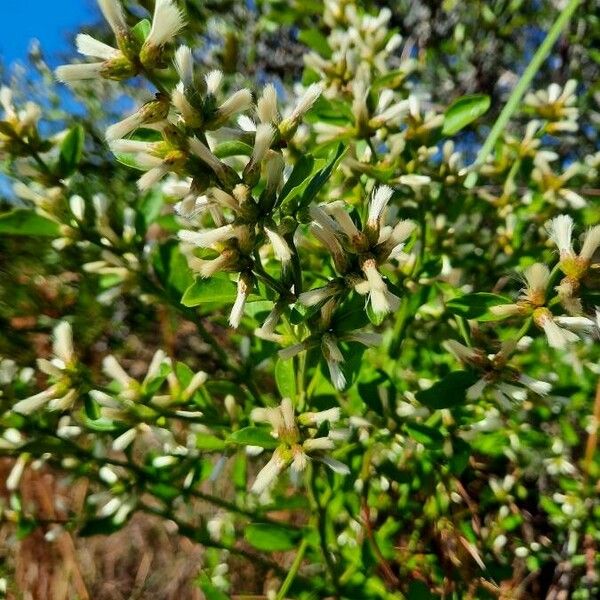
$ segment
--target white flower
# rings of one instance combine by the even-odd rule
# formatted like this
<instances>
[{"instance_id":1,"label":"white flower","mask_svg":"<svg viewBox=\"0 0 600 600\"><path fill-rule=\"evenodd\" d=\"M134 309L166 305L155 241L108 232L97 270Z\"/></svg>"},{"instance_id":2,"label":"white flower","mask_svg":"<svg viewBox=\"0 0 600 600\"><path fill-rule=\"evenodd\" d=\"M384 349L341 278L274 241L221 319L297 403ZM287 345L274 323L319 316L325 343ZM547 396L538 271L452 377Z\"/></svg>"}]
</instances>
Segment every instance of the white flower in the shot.
<instances>
[{"instance_id":1,"label":"white flower","mask_svg":"<svg viewBox=\"0 0 600 600\"><path fill-rule=\"evenodd\" d=\"M571 217L567 215L559 215L552 220L548 227L548 233L551 240L555 243L559 250L562 259L574 255L572 244L573 221Z\"/></svg>"},{"instance_id":2,"label":"white flower","mask_svg":"<svg viewBox=\"0 0 600 600\"><path fill-rule=\"evenodd\" d=\"M258 474L251 488L251 492L258 495L264 492L275 480L287 465L287 461L282 456L278 449L276 449L271 458Z\"/></svg>"},{"instance_id":3,"label":"white flower","mask_svg":"<svg viewBox=\"0 0 600 600\"><path fill-rule=\"evenodd\" d=\"M322 85L319 83L314 83L309 86L300 99L293 110L290 119L296 122L300 120L313 105L322 93L323 89Z\"/></svg>"},{"instance_id":4,"label":"white flower","mask_svg":"<svg viewBox=\"0 0 600 600\"><path fill-rule=\"evenodd\" d=\"M116 473L112 469L106 465L103 465L99 470L98 474L100 478L109 485L113 485L118 482L118 477Z\"/></svg>"},{"instance_id":5,"label":"white flower","mask_svg":"<svg viewBox=\"0 0 600 600\"><path fill-rule=\"evenodd\" d=\"M216 173L221 173L223 170L223 164L211 151L206 145L196 138L191 138L189 141L190 148L194 154L209 166Z\"/></svg>"},{"instance_id":6,"label":"white flower","mask_svg":"<svg viewBox=\"0 0 600 600\"><path fill-rule=\"evenodd\" d=\"M207 92L212 95L216 95L217 92L220 87L223 77L223 73L219 70L211 70L205 77L205 81L207 88Z\"/></svg>"},{"instance_id":7,"label":"white flower","mask_svg":"<svg viewBox=\"0 0 600 600\"><path fill-rule=\"evenodd\" d=\"M285 266L291 261L292 255L291 249L285 240L280 234L273 230L265 227L264 230L273 248L273 251L277 259L281 261Z\"/></svg>"},{"instance_id":8,"label":"white flower","mask_svg":"<svg viewBox=\"0 0 600 600\"><path fill-rule=\"evenodd\" d=\"M368 225L374 229L379 228L381 219L383 212L393 193L393 189L385 184L377 188L373 193L368 212Z\"/></svg>"},{"instance_id":9,"label":"white flower","mask_svg":"<svg viewBox=\"0 0 600 600\"><path fill-rule=\"evenodd\" d=\"M555 321L553 316L547 308L539 308L534 313L534 320L537 325L544 330L550 346L557 349L564 349L569 343L579 340L578 336L569 330L559 326Z\"/></svg>"},{"instance_id":10,"label":"white flower","mask_svg":"<svg viewBox=\"0 0 600 600\"><path fill-rule=\"evenodd\" d=\"M72 330L70 325L67 321L63 321L57 325L54 330L54 336L53 351L57 358L61 359L66 366L73 361L74 354Z\"/></svg>"},{"instance_id":11,"label":"white flower","mask_svg":"<svg viewBox=\"0 0 600 600\"><path fill-rule=\"evenodd\" d=\"M273 84L269 83L264 89L262 94L257 103L257 114L261 123L277 123L279 116L277 106L277 94Z\"/></svg>"},{"instance_id":12,"label":"white flower","mask_svg":"<svg viewBox=\"0 0 600 600\"><path fill-rule=\"evenodd\" d=\"M186 22L182 13L172 0L156 0L151 30L145 41L145 46L151 46L158 47L162 46L175 36L185 26Z\"/></svg>"},{"instance_id":13,"label":"white flower","mask_svg":"<svg viewBox=\"0 0 600 600\"><path fill-rule=\"evenodd\" d=\"M251 163L255 164L261 162L270 146L272 144L275 132L274 128L269 123L261 123L257 126L254 145L251 157Z\"/></svg>"},{"instance_id":14,"label":"white flower","mask_svg":"<svg viewBox=\"0 0 600 600\"><path fill-rule=\"evenodd\" d=\"M76 45L79 53L85 56L108 60L116 58L120 56L120 51L98 40L87 34L78 34L76 38Z\"/></svg>"},{"instance_id":15,"label":"white flower","mask_svg":"<svg viewBox=\"0 0 600 600\"><path fill-rule=\"evenodd\" d=\"M99 7L105 19L115 34L119 35L128 29L120 0L98 0Z\"/></svg>"},{"instance_id":16,"label":"white flower","mask_svg":"<svg viewBox=\"0 0 600 600\"><path fill-rule=\"evenodd\" d=\"M342 290L340 284L337 282L330 282L325 286L317 288L301 293L298 297L298 301L303 305L307 307L314 306L339 294Z\"/></svg>"},{"instance_id":17,"label":"white flower","mask_svg":"<svg viewBox=\"0 0 600 600\"><path fill-rule=\"evenodd\" d=\"M27 415L31 414L47 404L54 396L59 387L53 386L45 390L18 402L12 407L12 411L20 414Z\"/></svg>"},{"instance_id":18,"label":"white flower","mask_svg":"<svg viewBox=\"0 0 600 600\"><path fill-rule=\"evenodd\" d=\"M376 263L373 259L369 259L363 262L362 269L366 276L368 284L369 301L374 312L379 315L384 315L397 309L399 305L399 298L389 291L382 277L377 269Z\"/></svg>"},{"instance_id":19,"label":"white flower","mask_svg":"<svg viewBox=\"0 0 600 600\"><path fill-rule=\"evenodd\" d=\"M72 195L69 200L69 205L70 209L74 216L77 221L83 221L85 214L85 201L81 196L77 195Z\"/></svg>"},{"instance_id":20,"label":"white flower","mask_svg":"<svg viewBox=\"0 0 600 600\"><path fill-rule=\"evenodd\" d=\"M99 62L97 63L88 63L64 65L59 66L55 70L55 75L58 81L65 83L71 83L75 81L89 79L95 79L101 76L104 63Z\"/></svg>"},{"instance_id":21,"label":"white flower","mask_svg":"<svg viewBox=\"0 0 600 600\"><path fill-rule=\"evenodd\" d=\"M224 102L217 108L217 117L219 122L221 123L226 121L234 115L238 113L243 112L249 109L252 103L252 95L249 89L244 88L234 93Z\"/></svg>"},{"instance_id":22,"label":"white flower","mask_svg":"<svg viewBox=\"0 0 600 600\"><path fill-rule=\"evenodd\" d=\"M134 441L136 437L138 432L136 428L132 428L127 430L122 434L113 440L112 449L116 451L124 451Z\"/></svg>"},{"instance_id":23,"label":"white flower","mask_svg":"<svg viewBox=\"0 0 600 600\"><path fill-rule=\"evenodd\" d=\"M398 180L401 184L406 185L410 187L415 189L419 189L424 186L431 184L431 178L428 176L413 174L409 174L407 175L403 175L398 178Z\"/></svg>"},{"instance_id":24,"label":"white flower","mask_svg":"<svg viewBox=\"0 0 600 600\"><path fill-rule=\"evenodd\" d=\"M547 395L552 389L552 385L547 382L534 379L524 374L520 374L518 381L537 394L543 396Z\"/></svg>"},{"instance_id":25,"label":"white flower","mask_svg":"<svg viewBox=\"0 0 600 600\"><path fill-rule=\"evenodd\" d=\"M314 426L318 428L325 422L334 423L340 420L341 412L340 407L334 407L329 409L317 412L307 412L300 415L298 419L302 424Z\"/></svg>"},{"instance_id":26,"label":"white flower","mask_svg":"<svg viewBox=\"0 0 600 600\"><path fill-rule=\"evenodd\" d=\"M228 224L221 227L210 229L194 231L188 230L180 230L177 235L182 241L191 243L199 247L208 248L217 243L221 243L237 237L240 233L241 227L236 227L230 224Z\"/></svg>"},{"instance_id":27,"label":"white flower","mask_svg":"<svg viewBox=\"0 0 600 600\"><path fill-rule=\"evenodd\" d=\"M124 137L139 127L143 124L143 114L139 111L108 127L105 136L107 141L116 140Z\"/></svg>"},{"instance_id":28,"label":"white flower","mask_svg":"<svg viewBox=\"0 0 600 600\"><path fill-rule=\"evenodd\" d=\"M235 329L240 325L244 310L245 304L252 288L252 284L248 277L241 274L238 281L236 298L229 317L229 324Z\"/></svg>"},{"instance_id":29,"label":"white flower","mask_svg":"<svg viewBox=\"0 0 600 600\"><path fill-rule=\"evenodd\" d=\"M189 87L193 82L193 58L191 48L182 44L177 50L175 54L175 66L180 79L185 87Z\"/></svg>"},{"instance_id":30,"label":"white flower","mask_svg":"<svg viewBox=\"0 0 600 600\"><path fill-rule=\"evenodd\" d=\"M279 357L283 360L288 360L306 350L307 350L308 346L306 342L300 342L279 350L278 353Z\"/></svg>"},{"instance_id":31,"label":"white flower","mask_svg":"<svg viewBox=\"0 0 600 600\"><path fill-rule=\"evenodd\" d=\"M600 245L600 225L596 225L588 230L585 235L579 255L582 259L588 262L590 261Z\"/></svg>"},{"instance_id":32,"label":"white flower","mask_svg":"<svg viewBox=\"0 0 600 600\"><path fill-rule=\"evenodd\" d=\"M17 490L23 473L28 461L28 454L20 454L16 461L7 478L5 482L6 489L10 492Z\"/></svg>"},{"instance_id":33,"label":"white flower","mask_svg":"<svg viewBox=\"0 0 600 600\"><path fill-rule=\"evenodd\" d=\"M103 360L102 366L105 374L112 379L116 381L124 388L129 388L136 382L125 371L113 355L108 355Z\"/></svg>"}]
</instances>

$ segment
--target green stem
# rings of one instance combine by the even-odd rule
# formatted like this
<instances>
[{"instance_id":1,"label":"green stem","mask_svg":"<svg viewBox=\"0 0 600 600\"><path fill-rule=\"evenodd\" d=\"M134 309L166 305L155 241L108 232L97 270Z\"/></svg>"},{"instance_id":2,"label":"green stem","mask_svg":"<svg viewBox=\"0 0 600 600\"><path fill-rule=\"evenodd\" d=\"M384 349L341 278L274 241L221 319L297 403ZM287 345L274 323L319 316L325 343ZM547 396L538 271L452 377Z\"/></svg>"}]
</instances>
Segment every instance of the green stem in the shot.
<instances>
[{"instance_id":1,"label":"green stem","mask_svg":"<svg viewBox=\"0 0 600 600\"><path fill-rule=\"evenodd\" d=\"M284 600L288 590L296 576L300 567L308 545L307 539L303 538L294 560L284 581L276 596L276 600Z\"/></svg>"},{"instance_id":2,"label":"green stem","mask_svg":"<svg viewBox=\"0 0 600 600\"><path fill-rule=\"evenodd\" d=\"M471 189L476 185L478 177L476 169L483 165L509 120L518 107L522 97L557 40L560 34L582 0L570 0L558 17L548 32L544 40L534 55L511 94L478 154L476 160L470 168L470 172L464 183L466 188Z\"/></svg>"},{"instance_id":3,"label":"green stem","mask_svg":"<svg viewBox=\"0 0 600 600\"><path fill-rule=\"evenodd\" d=\"M409 320L409 297L405 295L402 298L400 307L397 316L390 345L389 354L391 358L397 359L399 356L405 330Z\"/></svg>"},{"instance_id":4,"label":"green stem","mask_svg":"<svg viewBox=\"0 0 600 600\"><path fill-rule=\"evenodd\" d=\"M341 592L339 578L336 566L331 556L327 540L326 521L327 516L326 509L321 504L318 499L318 491L316 483L317 479L317 474L315 469L309 464L310 471L308 475L309 481L308 491L309 499L318 530L320 548L324 559L326 568L330 578L336 591L336 598L341 598Z\"/></svg>"}]
</instances>

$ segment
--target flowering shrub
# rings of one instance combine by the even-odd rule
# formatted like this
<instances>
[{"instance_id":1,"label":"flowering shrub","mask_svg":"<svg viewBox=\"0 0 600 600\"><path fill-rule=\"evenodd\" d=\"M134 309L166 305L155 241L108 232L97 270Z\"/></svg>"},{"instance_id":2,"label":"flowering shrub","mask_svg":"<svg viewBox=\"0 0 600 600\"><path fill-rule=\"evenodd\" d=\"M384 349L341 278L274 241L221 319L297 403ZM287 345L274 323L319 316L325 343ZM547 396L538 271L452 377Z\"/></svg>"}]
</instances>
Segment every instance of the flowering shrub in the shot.
<instances>
[{"instance_id":1,"label":"flowering shrub","mask_svg":"<svg viewBox=\"0 0 600 600\"><path fill-rule=\"evenodd\" d=\"M109 534L124 526L135 512L149 512L175 523L180 532L210 549L198 582L206 597L337 598L597 597L599 527L597 429L600 410L598 335L600 330L598 168L593 88L575 78L512 97L512 122L486 136L485 126L503 121L487 94L468 94L442 103L427 85L427 67L390 23L392 12L349 0L326 1L319 16L304 17L300 6L289 7L298 22L309 19L299 38L308 45L301 84L261 83L214 68L218 58L179 39L199 24L172 0L156 0L151 18L139 21L116 0L97 1L113 35L108 44L84 32L75 38L82 60L56 68L55 77L89 102L87 119L55 113L1 88L0 149L21 205L0 215L6 251L15 235L37 239L40 274L30 273L30 308L42 281L54 307L50 314L37 314L33 326L52 333L52 356L37 358L37 370L15 361L21 315L2 309L12 328L0 351L1 454L13 458L2 514L23 536L37 527L73 529L81 535ZM82 510L48 524L19 495L24 470L50 468L89 482ZM233 584L226 566L238 555L263 574L261 590ZM129 95L136 105L125 117L114 117L117 94ZM571 0L548 35L558 34L579 3ZM188 510L194 497L211 507L199 513ZM467 127L477 134L465 145ZM264 24L277 17L265 9ZM97 133L105 113L111 121Z\"/></svg>"}]
</instances>

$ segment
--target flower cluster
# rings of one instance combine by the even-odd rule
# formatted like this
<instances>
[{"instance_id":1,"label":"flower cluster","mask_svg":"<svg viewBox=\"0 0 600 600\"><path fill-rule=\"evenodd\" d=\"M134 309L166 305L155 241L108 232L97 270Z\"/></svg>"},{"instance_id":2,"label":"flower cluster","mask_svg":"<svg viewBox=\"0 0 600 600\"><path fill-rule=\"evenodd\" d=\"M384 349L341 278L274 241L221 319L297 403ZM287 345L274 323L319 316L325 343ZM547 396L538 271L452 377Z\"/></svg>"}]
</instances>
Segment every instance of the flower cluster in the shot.
<instances>
[{"instance_id":1,"label":"flower cluster","mask_svg":"<svg viewBox=\"0 0 600 600\"><path fill-rule=\"evenodd\" d=\"M302 413L296 417L292 403L289 398L284 398L279 406L274 408L254 408L251 414L251 419L256 422L267 423L271 426L273 437L277 439L278 445L268 462L258 474L251 488L254 493L259 494L268 488L282 472L289 467L297 473L301 472L306 469L309 459L320 460L336 472L346 474L350 472L344 464L323 453L335 449L336 430L330 430L326 436L318 437L311 436L310 432L320 431L322 425L326 423L332 424L338 421L340 417L340 411L338 407L322 411Z\"/></svg>"}]
</instances>

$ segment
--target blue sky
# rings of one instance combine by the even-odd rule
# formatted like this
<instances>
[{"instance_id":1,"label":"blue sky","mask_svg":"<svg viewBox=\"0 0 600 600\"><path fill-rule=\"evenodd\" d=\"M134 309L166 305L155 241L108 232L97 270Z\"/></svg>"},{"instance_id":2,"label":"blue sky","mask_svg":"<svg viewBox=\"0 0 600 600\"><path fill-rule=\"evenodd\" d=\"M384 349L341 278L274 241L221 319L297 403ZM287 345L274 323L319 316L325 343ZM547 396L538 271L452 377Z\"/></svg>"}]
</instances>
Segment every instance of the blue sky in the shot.
<instances>
[{"instance_id":1,"label":"blue sky","mask_svg":"<svg viewBox=\"0 0 600 600\"><path fill-rule=\"evenodd\" d=\"M92 24L100 19L99 11L94 0L0 0L0 56L6 66L17 60L25 60L31 38L36 38L40 40L46 56L52 66L57 63L57 53L72 51L68 35L77 32L82 24Z\"/></svg>"}]
</instances>

